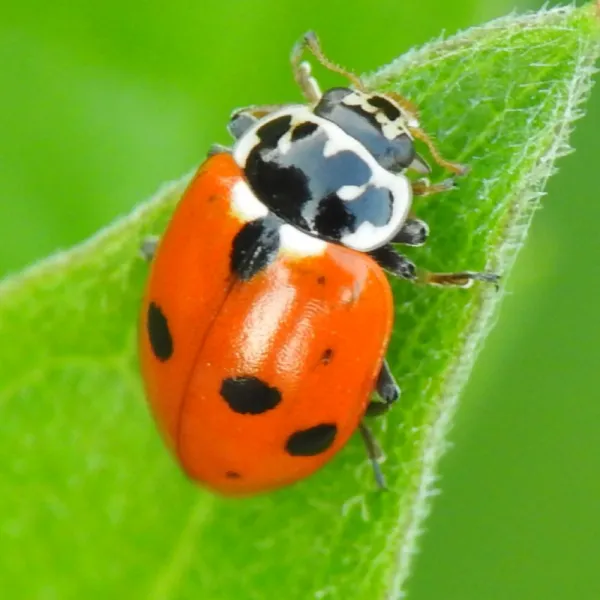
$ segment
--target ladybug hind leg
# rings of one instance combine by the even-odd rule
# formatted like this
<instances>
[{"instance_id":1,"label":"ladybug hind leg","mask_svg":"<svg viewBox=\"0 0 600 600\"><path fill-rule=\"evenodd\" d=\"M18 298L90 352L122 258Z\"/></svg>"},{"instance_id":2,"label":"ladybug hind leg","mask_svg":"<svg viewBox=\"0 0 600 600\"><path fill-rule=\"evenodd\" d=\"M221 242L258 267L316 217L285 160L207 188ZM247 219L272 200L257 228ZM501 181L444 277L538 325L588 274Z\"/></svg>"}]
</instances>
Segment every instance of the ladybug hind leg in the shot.
<instances>
[{"instance_id":1,"label":"ladybug hind leg","mask_svg":"<svg viewBox=\"0 0 600 600\"><path fill-rule=\"evenodd\" d=\"M365 413L366 417L378 416L387 412L392 405L400 398L400 390L396 382L386 361L384 360L380 369L375 385L375 390L380 397L382 401L373 401L369 404ZM387 489L384 476L381 469L379 462L383 454L370 428L363 421L359 426L359 431L363 440L368 457L371 463L374 475L377 485L380 489Z\"/></svg>"},{"instance_id":2,"label":"ladybug hind leg","mask_svg":"<svg viewBox=\"0 0 600 600\"><path fill-rule=\"evenodd\" d=\"M387 412L390 408L400 397L400 390L386 360L384 360L380 369L375 386L375 390L382 401L372 401L368 406L365 415L366 417L378 416Z\"/></svg>"},{"instance_id":3,"label":"ladybug hind leg","mask_svg":"<svg viewBox=\"0 0 600 600\"><path fill-rule=\"evenodd\" d=\"M372 432L368 426L363 423L359 424L359 431L364 443L367 454L372 466L373 473L377 486L381 490L386 490L387 488L386 481L380 466L379 461L382 456L382 452Z\"/></svg>"},{"instance_id":4,"label":"ladybug hind leg","mask_svg":"<svg viewBox=\"0 0 600 600\"><path fill-rule=\"evenodd\" d=\"M148 236L144 238L140 246L140 253L143 259L147 262L151 262L154 257L160 239L156 236Z\"/></svg>"}]
</instances>

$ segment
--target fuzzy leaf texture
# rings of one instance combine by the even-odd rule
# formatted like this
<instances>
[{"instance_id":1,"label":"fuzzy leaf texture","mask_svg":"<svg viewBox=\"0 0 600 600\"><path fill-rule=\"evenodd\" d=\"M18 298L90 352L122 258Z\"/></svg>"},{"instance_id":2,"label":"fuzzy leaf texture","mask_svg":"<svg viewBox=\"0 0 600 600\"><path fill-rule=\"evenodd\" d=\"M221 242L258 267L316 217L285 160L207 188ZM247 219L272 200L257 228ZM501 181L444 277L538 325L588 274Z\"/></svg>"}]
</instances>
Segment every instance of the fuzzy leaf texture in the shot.
<instances>
[{"instance_id":1,"label":"fuzzy leaf texture","mask_svg":"<svg viewBox=\"0 0 600 600\"><path fill-rule=\"evenodd\" d=\"M404 392L399 406L373 427L388 457L383 466L391 490L377 493L360 439L356 435L336 459L314 477L279 492L244 500L223 500L187 482L162 445L143 398L136 349L137 314L147 269L137 251L143 236L162 231L187 182L186 178L165 187L152 199L81 246L48 259L0 284L0 409L3 413L0 447L0 572L3 588L22 598L99 598L291 600L383 599L400 597L434 486L436 467L459 395L502 294L478 284L469 290L442 290L395 282L396 324L388 358ZM557 158L568 151L568 136L589 91L599 46L597 14L589 7L554 9L524 16L511 16L414 50L368 78L369 86L402 92L420 106L423 126L438 138L443 154L469 164L473 170L452 193L418 200L415 209L431 226L430 243L409 253L418 264L432 270L493 270L507 276Z\"/></svg>"}]
</instances>

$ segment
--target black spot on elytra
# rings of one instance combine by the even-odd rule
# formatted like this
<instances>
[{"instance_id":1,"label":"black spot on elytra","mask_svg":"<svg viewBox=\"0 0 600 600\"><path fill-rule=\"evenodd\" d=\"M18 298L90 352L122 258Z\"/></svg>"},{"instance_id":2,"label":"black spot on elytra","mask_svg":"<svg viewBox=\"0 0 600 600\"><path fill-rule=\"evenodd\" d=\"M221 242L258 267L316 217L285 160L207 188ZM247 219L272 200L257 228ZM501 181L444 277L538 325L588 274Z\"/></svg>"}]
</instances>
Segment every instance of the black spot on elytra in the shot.
<instances>
[{"instance_id":1,"label":"black spot on elytra","mask_svg":"<svg viewBox=\"0 0 600 600\"><path fill-rule=\"evenodd\" d=\"M317 283L320 285L324 285L326 282L326 277L324 276L319 276L317 279Z\"/></svg>"},{"instance_id":2,"label":"black spot on elytra","mask_svg":"<svg viewBox=\"0 0 600 600\"><path fill-rule=\"evenodd\" d=\"M329 348L328 348L323 351L323 352L321 356L321 362L324 364L329 364L333 356L333 349Z\"/></svg>"},{"instance_id":3,"label":"black spot on elytra","mask_svg":"<svg viewBox=\"0 0 600 600\"><path fill-rule=\"evenodd\" d=\"M240 473L233 471L227 471L225 474L226 478L231 479L240 479L241 477Z\"/></svg>"},{"instance_id":4,"label":"black spot on elytra","mask_svg":"<svg viewBox=\"0 0 600 600\"><path fill-rule=\"evenodd\" d=\"M163 362L168 360L173 355L173 342L166 317L159 306L155 302L150 302L147 314L147 330L152 350L157 359Z\"/></svg>"},{"instance_id":5,"label":"black spot on elytra","mask_svg":"<svg viewBox=\"0 0 600 600\"><path fill-rule=\"evenodd\" d=\"M389 120L393 121L397 119L401 116L400 110L389 100L383 96L375 95L376 96L371 96L366 100L370 105L382 111Z\"/></svg>"},{"instance_id":6,"label":"black spot on elytra","mask_svg":"<svg viewBox=\"0 0 600 600\"><path fill-rule=\"evenodd\" d=\"M257 378L252 376L243 376L224 379L221 385L220 393L231 409L238 414L258 415L273 409L280 403L282 399L280 391Z\"/></svg>"},{"instance_id":7,"label":"black spot on elytra","mask_svg":"<svg viewBox=\"0 0 600 600\"><path fill-rule=\"evenodd\" d=\"M291 141L294 142L299 140L310 135L315 132L318 128L318 124L311 122L304 122L293 128L291 136Z\"/></svg>"},{"instance_id":8,"label":"black spot on elytra","mask_svg":"<svg viewBox=\"0 0 600 600\"><path fill-rule=\"evenodd\" d=\"M285 445L285 449L288 454L292 456L314 456L324 452L333 444L337 432L337 428L335 424L324 423L304 430L300 430L290 435Z\"/></svg>"},{"instance_id":9,"label":"black spot on elytra","mask_svg":"<svg viewBox=\"0 0 600 600\"><path fill-rule=\"evenodd\" d=\"M274 261L279 250L280 242L279 229L273 221L267 218L252 221L244 225L234 237L230 257L230 270L243 281L247 281Z\"/></svg>"}]
</instances>

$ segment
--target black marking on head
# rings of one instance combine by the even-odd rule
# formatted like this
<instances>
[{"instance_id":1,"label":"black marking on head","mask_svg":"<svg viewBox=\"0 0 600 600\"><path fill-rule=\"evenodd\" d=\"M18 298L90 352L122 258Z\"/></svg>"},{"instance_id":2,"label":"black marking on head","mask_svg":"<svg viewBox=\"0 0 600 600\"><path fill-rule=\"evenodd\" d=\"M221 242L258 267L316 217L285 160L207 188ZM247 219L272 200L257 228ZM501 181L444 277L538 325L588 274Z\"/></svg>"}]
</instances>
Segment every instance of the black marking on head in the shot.
<instances>
[{"instance_id":1,"label":"black marking on head","mask_svg":"<svg viewBox=\"0 0 600 600\"><path fill-rule=\"evenodd\" d=\"M284 115L269 121L260 127L256 133L260 140L266 145L270 147L275 147L283 135L284 135L290 130L292 118L290 115Z\"/></svg>"},{"instance_id":2,"label":"black marking on head","mask_svg":"<svg viewBox=\"0 0 600 600\"><path fill-rule=\"evenodd\" d=\"M326 277L322 275L317 278L317 283L320 285L324 285L326 282Z\"/></svg>"},{"instance_id":3,"label":"black marking on head","mask_svg":"<svg viewBox=\"0 0 600 600\"><path fill-rule=\"evenodd\" d=\"M330 363L334 353L332 348L328 348L323 351L323 352L321 356L321 362L326 365Z\"/></svg>"},{"instance_id":4,"label":"black marking on head","mask_svg":"<svg viewBox=\"0 0 600 600\"><path fill-rule=\"evenodd\" d=\"M282 399L280 391L257 378L252 376L243 376L224 379L221 385L220 394L234 412L241 414L258 415L273 409L280 403Z\"/></svg>"},{"instance_id":5,"label":"black marking on head","mask_svg":"<svg viewBox=\"0 0 600 600\"><path fill-rule=\"evenodd\" d=\"M237 472L233 471L227 471L225 474L226 478L231 479L239 479L241 478L241 474Z\"/></svg>"},{"instance_id":6,"label":"black marking on head","mask_svg":"<svg viewBox=\"0 0 600 600\"><path fill-rule=\"evenodd\" d=\"M234 238L230 255L230 270L243 281L247 281L264 269L275 260L280 246L279 226L273 220L267 217L248 222L241 228Z\"/></svg>"},{"instance_id":7,"label":"black marking on head","mask_svg":"<svg viewBox=\"0 0 600 600\"><path fill-rule=\"evenodd\" d=\"M286 442L285 447L286 452L292 456L314 456L324 452L331 447L335 439L337 432L337 425L329 423L324 423L302 430L297 431L290 435Z\"/></svg>"},{"instance_id":8,"label":"black marking on head","mask_svg":"<svg viewBox=\"0 0 600 600\"><path fill-rule=\"evenodd\" d=\"M150 302L147 314L147 330L152 350L155 356L159 361L164 362L168 360L173 355L173 342L166 317L159 306L154 302Z\"/></svg>"},{"instance_id":9,"label":"black marking on head","mask_svg":"<svg viewBox=\"0 0 600 600\"><path fill-rule=\"evenodd\" d=\"M299 124L293 129L291 137L291 141L295 142L314 133L318 129L318 125L315 123L307 121Z\"/></svg>"},{"instance_id":10,"label":"black marking on head","mask_svg":"<svg viewBox=\"0 0 600 600\"><path fill-rule=\"evenodd\" d=\"M401 117L401 112L398 107L393 104L389 99L384 96L378 95L374 95L367 98L367 102L372 106L382 111L389 120L393 121Z\"/></svg>"}]
</instances>

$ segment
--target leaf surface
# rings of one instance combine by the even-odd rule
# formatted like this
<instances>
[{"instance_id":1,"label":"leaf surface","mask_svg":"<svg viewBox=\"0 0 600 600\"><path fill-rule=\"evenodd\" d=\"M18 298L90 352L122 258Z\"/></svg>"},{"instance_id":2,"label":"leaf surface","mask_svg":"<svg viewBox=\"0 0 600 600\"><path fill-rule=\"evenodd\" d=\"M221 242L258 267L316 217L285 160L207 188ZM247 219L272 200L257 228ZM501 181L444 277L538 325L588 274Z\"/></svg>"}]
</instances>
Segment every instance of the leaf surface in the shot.
<instances>
[{"instance_id":1,"label":"leaf surface","mask_svg":"<svg viewBox=\"0 0 600 600\"><path fill-rule=\"evenodd\" d=\"M239 599L379 599L398 597L409 571L418 535L434 489L436 468L462 385L468 376L502 294L479 285L467 290L439 290L395 282L396 324L388 358L404 392L400 405L374 427L388 458L383 465L391 491L377 492L358 436L317 476L279 492L242 501L217 498L189 483L175 467L159 439L144 402L136 357L137 314L147 268L137 252L144 235L162 231L188 179L183 178L86 243L42 262L0 284L0 407L4 429L0 441L0 570L4 587L13 597L66 598L95 597ZM568 151L568 136L588 94L599 47L597 12L589 6L581 9L570 7L508 17L414 50L368 78L371 86L400 92L420 105L424 127L436 136L444 154L469 164L473 170L453 193L419 200L414 209L431 225L430 243L409 253L419 265L432 270L495 270L507 276L557 158Z\"/></svg>"}]
</instances>

